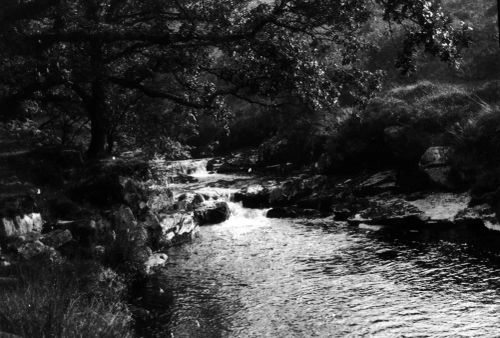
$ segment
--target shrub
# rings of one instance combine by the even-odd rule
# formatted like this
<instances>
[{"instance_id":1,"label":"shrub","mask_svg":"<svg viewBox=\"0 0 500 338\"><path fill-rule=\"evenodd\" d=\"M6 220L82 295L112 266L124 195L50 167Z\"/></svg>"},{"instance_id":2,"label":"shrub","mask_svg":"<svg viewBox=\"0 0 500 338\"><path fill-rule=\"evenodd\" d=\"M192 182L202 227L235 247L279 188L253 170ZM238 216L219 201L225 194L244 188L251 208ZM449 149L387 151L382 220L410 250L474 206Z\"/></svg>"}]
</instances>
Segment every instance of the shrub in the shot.
<instances>
[{"instance_id":1,"label":"shrub","mask_svg":"<svg viewBox=\"0 0 500 338\"><path fill-rule=\"evenodd\" d=\"M409 167L415 167L426 148L435 145L449 145L453 143L448 132L452 126L462 123L479 114L485 103L481 102L471 89L461 85L442 84L423 81L415 84L398 87L390 90L378 97L373 99L363 108L344 110L344 116L330 136L325 149L331 160L333 171L359 169L377 169L396 166ZM488 89L482 89L485 93L489 93ZM476 91L485 96L482 91Z\"/></svg>"},{"instance_id":2,"label":"shrub","mask_svg":"<svg viewBox=\"0 0 500 338\"><path fill-rule=\"evenodd\" d=\"M483 103L483 107L481 112L475 116L455 124L450 128L449 132L450 138L455 149L453 160L454 167L464 182L480 190L495 190L500 184L500 182L497 174L500 170L500 107L494 106Z\"/></svg>"}]
</instances>

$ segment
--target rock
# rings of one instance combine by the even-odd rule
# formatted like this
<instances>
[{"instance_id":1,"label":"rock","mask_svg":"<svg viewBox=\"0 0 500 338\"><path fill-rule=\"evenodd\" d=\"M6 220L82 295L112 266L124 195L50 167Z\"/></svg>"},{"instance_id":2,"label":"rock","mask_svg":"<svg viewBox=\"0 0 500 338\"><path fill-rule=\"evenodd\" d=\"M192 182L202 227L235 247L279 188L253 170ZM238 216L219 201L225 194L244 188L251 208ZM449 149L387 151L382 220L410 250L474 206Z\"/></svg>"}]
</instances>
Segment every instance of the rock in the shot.
<instances>
[{"instance_id":1,"label":"rock","mask_svg":"<svg viewBox=\"0 0 500 338\"><path fill-rule=\"evenodd\" d=\"M156 254L151 255L145 263L144 265L146 274L151 274L151 272L155 269L162 267L167 263L168 257L166 254L162 253L154 253Z\"/></svg>"},{"instance_id":2,"label":"rock","mask_svg":"<svg viewBox=\"0 0 500 338\"><path fill-rule=\"evenodd\" d=\"M120 183L123 188L123 199L128 206L132 208L136 212L145 208L147 204L149 197L146 187L133 179L125 178L120 178Z\"/></svg>"},{"instance_id":3,"label":"rock","mask_svg":"<svg viewBox=\"0 0 500 338\"><path fill-rule=\"evenodd\" d=\"M320 199L329 199L329 194L324 192L325 188L329 186L328 179L325 175L316 175L311 177L297 177L287 181L284 183L278 186L267 188L269 191L269 204L272 206L287 206L296 202L301 201L317 202ZM310 204L298 205L305 208L315 208L317 207ZM330 201L323 201L320 203L329 203Z\"/></svg>"},{"instance_id":4,"label":"rock","mask_svg":"<svg viewBox=\"0 0 500 338\"><path fill-rule=\"evenodd\" d=\"M71 232L68 230L56 230L46 234L44 234L40 240L43 244L47 245L54 248L59 248L65 244L72 241L73 239Z\"/></svg>"},{"instance_id":5,"label":"rock","mask_svg":"<svg viewBox=\"0 0 500 338\"><path fill-rule=\"evenodd\" d=\"M221 223L229 219L231 213L229 206L227 202L216 202L214 203L207 203L202 206L194 211L194 217L200 225L205 225L216 224Z\"/></svg>"},{"instance_id":6,"label":"rock","mask_svg":"<svg viewBox=\"0 0 500 338\"><path fill-rule=\"evenodd\" d=\"M198 226L194 219L192 214L180 213L167 215L162 215L161 221L159 225L160 227L156 229L152 229L154 246L155 247L160 249L188 241L194 238L198 230Z\"/></svg>"},{"instance_id":7,"label":"rock","mask_svg":"<svg viewBox=\"0 0 500 338\"><path fill-rule=\"evenodd\" d=\"M438 146L434 146L436 147L431 147L427 149L420 159L419 166L424 167L431 167L435 166L448 165L450 160L451 151L451 147Z\"/></svg>"},{"instance_id":8,"label":"rock","mask_svg":"<svg viewBox=\"0 0 500 338\"><path fill-rule=\"evenodd\" d=\"M467 208L471 200L470 194L466 193L461 194L449 193L432 193L425 196L425 197L408 202L410 204L416 207L423 212L429 223L436 222L446 222L451 223L455 222L456 217Z\"/></svg>"},{"instance_id":9,"label":"rock","mask_svg":"<svg viewBox=\"0 0 500 338\"><path fill-rule=\"evenodd\" d=\"M313 209L304 209L293 207L276 207L271 209L267 212L266 217L271 218L295 218L299 217L310 218L321 217L322 215L320 211Z\"/></svg>"},{"instance_id":10,"label":"rock","mask_svg":"<svg viewBox=\"0 0 500 338\"><path fill-rule=\"evenodd\" d=\"M298 217L298 213L296 208L288 207L276 207L271 209L266 213L266 217L269 218L293 218Z\"/></svg>"},{"instance_id":11,"label":"rock","mask_svg":"<svg viewBox=\"0 0 500 338\"><path fill-rule=\"evenodd\" d=\"M393 192L399 189L397 182L397 173L393 170L376 173L367 179L357 184L356 188L354 189L354 193L358 196L374 195L379 194L385 192Z\"/></svg>"},{"instance_id":12,"label":"rock","mask_svg":"<svg viewBox=\"0 0 500 338\"><path fill-rule=\"evenodd\" d=\"M13 251L18 251L18 248L22 246L24 244L28 242L32 242L37 241L41 238L41 234L38 232L31 232L26 234L18 236L8 238L6 241L6 248Z\"/></svg>"},{"instance_id":13,"label":"rock","mask_svg":"<svg viewBox=\"0 0 500 338\"><path fill-rule=\"evenodd\" d=\"M178 210L184 210L191 211L201 206L202 204L205 200L203 196L201 194L197 193L184 193L178 197L178 200L175 208Z\"/></svg>"},{"instance_id":14,"label":"rock","mask_svg":"<svg viewBox=\"0 0 500 338\"><path fill-rule=\"evenodd\" d=\"M114 227L117 231L124 232L128 232L137 227L137 221L130 207L123 205L121 205L118 210L114 214Z\"/></svg>"},{"instance_id":15,"label":"rock","mask_svg":"<svg viewBox=\"0 0 500 338\"><path fill-rule=\"evenodd\" d=\"M238 192L234 194L234 202L242 202L242 205L247 208L262 208L270 206L270 194L269 190L259 185L254 186L250 186L243 189Z\"/></svg>"},{"instance_id":16,"label":"rock","mask_svg":"<svg viewBox=\"0 0 500 338\"><path fill-rule=\"evenodd\" d=\"M226 158L220 159L216 166L212 167L219 173L248 173L251 168L255 167L258 160L258 156L254 151L249 153L238 153Z\"/></svg>"},{"instance_id":17,"label":"rock","mask_svg":"<svg viewBox=\"0 0 500 338\"><path fill-rule=\"evenodd\" d=\"M104 256L106 252L106 248L104 246L100 245L96 245L96 246L92 248L92 255L95 257L100 258L104 257Z\"/></svg>"},{"instance_id":18,"label":"rock","mask_svg":"<svg viewBox=\"0 0 500 338\"><path fill-rule=\"evenodd\" d=\"M58 255L54 248L51 247L44 244L40 241L36 241L32 242L28 242L19 247L18 250L19 255L26 260L32 259L36 257L42 256L46 257L50 259L54 259L58 257Z\"/></svg>"},{"instance_id":19,"label":"rock","mask_svg":"<svg viewBox=\"0 0 500 338\"><path fill-rule=\"evenodd\" d=\"M349 224L359 225L360 223L380 225L401 226L423 226L428 219L422 210L402 199L395 198L388 200L376 200L370 201L370 206L356 214L355 216L348 219Z\"/></svg>"},{"instance_id":20,"label":"rock","mask_svg":"<svg viewBox=\"0 0 500 338\"><path fill-rule=\"evenodd\" d=\"M468 205L471 199L468 193L459 194L453 193L431 193L414 200L409 201L402 198L378 199L373 199L369 201L369 205L358 212L355 216L348 219L349 224L357 224L362 223L380 225L413 226L446 225L454 225L465 222L465 217L464 210L468 210Z\"/></svg>"},{"instance_id":21,"label":"rock","mask_svg":"<svg viewBox=\"0 0 500 338\"><path fill-rule=\"evenodd\" d=\"M85 220L70 221L66 221L60 220L56 223L55 228L61 231L69 231L72 238L78 242L80 246L89 247L98 240L98 236L103 240L107 232L111 230L111 225L104 220L100 219L96 222L97 221L91 219L89 220L83 219Z\"/></svg>"},{"instance_id":22,"label":"rock","mask_svg":"<svg viewBox=\"0 0 500 338\"><path fill-rule=\"evenodd\" d=\"M451 169L450 160L452 151L453 150L449 147L438 146L440 147L429 147L426 151L422 156L419 163L419 167L427 174L429 178L434 184L450 189L456 188L450 177Z\"/></svg>"},{"instance_id":23,"label":"rock","mask_svg":"<svg viewBox=\"0 0 500 338\"><path fill-rule=\"evenodd\" d=\"M150 195L147 202L147 206L152 210L156 212L165 212L173 208L175 204L174 197L172 192L169 188L161 187L154 190Z\"/></svg>"},{"instance_id":24,"label":"rock","mask_svg":"<svg viewBox=\"0 0 500 338\"><path fill-rule=\"evenodd\" d=\"M347 221L350 217L354 216L355 212L352 208L349 208L345 206L339 205L341 206L334 206L332 209L333 213L335 217L335 221Z\"/></svg>"},{"instance_id":25,"label":"rock","mask_svg":"<svg viewBox=\"0 0 500 338\"><path fill-rule=\"evenodd\" d=\"M224 161L220 158L213 158L209 160L208 161L206 165L206 170L210 172L213 172L218 171L223 162Z\"/></svg>"},{"instance_id":26,"label":"rock","mask_svg":"<svg viewBox=\"0 0 500 338\"><path fill-rule=\"evenodd\" d=\"M500 223L497 217L495 212L491 206L487 204L475 205L477 206L470 207L458 212L455 216L455 222L458 224L464 224L464 225L477 227L478 226L483 226L490 230L500 231Z\"/></svg>"},{"instance_id":27,"label":"rock","mask_svg":"<svg viewBox=\"0 0 500 338\"><path fill-rule=\"evenodd\" d=\"M4 217L0 219L0 239L25 235L31 232L41 232L43 225L42 216L38 213L32 213L20 216L16 216L12 218Z\"/></svg>"},{"instance_id":28,"label":"rock","mask_svg":"<svg viewBox=\"0 0 500 338\"><path fill-rule=\"evenodd\" d=\"M116 236L113 245L113 251L119 264L122 264L128 268L139 271L141 270L144 263L152 253L150 246L151 243L150 232L146 227L144 223L139 223L133 213L129 206L121 205L119 209L114 212L113 225ZM128 261L131 266L126 266Z\"/></svg>"}]
</instances>

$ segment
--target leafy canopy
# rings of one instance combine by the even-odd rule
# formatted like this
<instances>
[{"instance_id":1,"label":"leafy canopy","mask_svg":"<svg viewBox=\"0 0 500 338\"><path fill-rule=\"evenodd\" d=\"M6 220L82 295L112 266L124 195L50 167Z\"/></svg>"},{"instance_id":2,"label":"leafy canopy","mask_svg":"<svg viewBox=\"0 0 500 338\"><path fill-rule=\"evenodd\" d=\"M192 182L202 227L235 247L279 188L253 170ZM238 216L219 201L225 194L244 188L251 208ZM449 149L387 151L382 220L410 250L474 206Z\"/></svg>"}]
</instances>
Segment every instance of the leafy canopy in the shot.
<instances>
[{"instance_id":1,"label":"leafy canopy","mask_svg":"<svg viewBox=\"0 0 500 338\"><path fill-rule=\"evenodd\" d=\"M91 136L89 155L96 156L103 152L106 142L112 146L115 134L124 132L123 123L139 123L143 105L153 99L161 100L166 111L182 111L185 115L212 112L223 118L227 115L225 100L229 95L261 106L276 107L291 99L312 110L328 109L336 104L343 89L350 84L373 83L373 74L359 69L359 53L370 43L361 38L360 32L373 16L382 11L384 19L406 27L407 36L398 65L405 70L412 70L412 57L418 46L448 62L457 62L460 44L465 42L466 27L452 27L451 22L440 10L437 2L422 0L286 0L266 1L242 0L35 0L28 1L6 0L0 11L0 75L0 114L12 113L14 104L28 102L39 110L48 113L90 120Z\"/></svg>"}]
</instances>

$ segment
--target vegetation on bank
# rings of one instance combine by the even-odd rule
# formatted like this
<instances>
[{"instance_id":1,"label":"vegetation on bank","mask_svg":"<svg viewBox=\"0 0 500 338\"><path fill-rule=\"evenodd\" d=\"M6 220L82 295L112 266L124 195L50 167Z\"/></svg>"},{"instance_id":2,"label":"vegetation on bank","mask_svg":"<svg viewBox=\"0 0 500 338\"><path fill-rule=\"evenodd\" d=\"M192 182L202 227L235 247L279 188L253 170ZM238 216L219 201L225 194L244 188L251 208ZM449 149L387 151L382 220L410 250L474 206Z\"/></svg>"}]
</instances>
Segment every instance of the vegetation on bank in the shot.
<instances>
[{"instance_id":1,"label":"vegetation on bank","mask_svg":"<svg viewBox=\"0 0 500 338\"><path fill-rule=\"evenodd\" d=\"M105 269L92 261L54 262L39 260L15 265L9 269L5 268L0 272L4 274L9 273L13 281L4 281L0 290L0 332L18 335L22 337L133 337L132 315L125 301L126 286L124 282L116 273L109 269Z\"/></svg>"}]
</instances>

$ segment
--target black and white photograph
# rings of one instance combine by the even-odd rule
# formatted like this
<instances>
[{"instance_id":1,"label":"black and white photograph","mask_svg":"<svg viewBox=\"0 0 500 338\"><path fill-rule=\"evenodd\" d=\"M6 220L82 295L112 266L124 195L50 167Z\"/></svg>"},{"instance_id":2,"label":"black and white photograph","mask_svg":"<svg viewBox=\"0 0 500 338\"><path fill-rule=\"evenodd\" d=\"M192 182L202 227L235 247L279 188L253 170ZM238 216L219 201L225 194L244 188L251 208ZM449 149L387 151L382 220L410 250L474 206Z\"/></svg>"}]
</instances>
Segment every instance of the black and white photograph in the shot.
<instances>
[{"instance_id":1,"label":"black and white photograph","mask_svg":"<svg viewBox=\"0 0 500 338\"><path fill-rule=\"evenodd\" d=\"M0 0L0 338L171 338L500 337L500 0Z\"/></svg>"}]
</instances>

